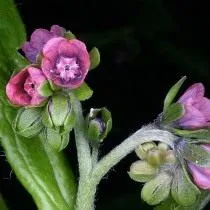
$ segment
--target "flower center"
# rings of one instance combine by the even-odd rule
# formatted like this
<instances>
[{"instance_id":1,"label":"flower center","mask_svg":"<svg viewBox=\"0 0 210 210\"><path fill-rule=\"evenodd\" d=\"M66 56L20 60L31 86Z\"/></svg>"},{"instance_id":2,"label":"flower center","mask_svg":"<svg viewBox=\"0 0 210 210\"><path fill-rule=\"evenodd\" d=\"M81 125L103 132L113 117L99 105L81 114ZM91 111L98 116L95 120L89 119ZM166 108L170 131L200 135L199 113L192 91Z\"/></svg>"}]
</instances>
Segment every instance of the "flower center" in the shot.
<instances>
[{"instance_id":1,"label":"flower center","mask_svg":"<svg viewBox=\"0 0 210 210\"><path fill-rule=\"evenodd\" d=\"M28 94L28 95L32 97L36 91L36 85L33 81L31 77L28 77L25 82L24 85L24 89Z\"/></svg>"},{"instance_id":2,"label":"flower center","mask_svg":"<svg viewBox=\"0 0 210 210\"><path fill-rule=\"evenodd\" d=\"M56 64L56 68L55 72L59 78L61 78L64 82L68 82L72 80L80 78L81 76L80 66L78 65L77 60L74 56L73 58L68 58L61 56L57 62Z\"/></svg>"}]
</instances>

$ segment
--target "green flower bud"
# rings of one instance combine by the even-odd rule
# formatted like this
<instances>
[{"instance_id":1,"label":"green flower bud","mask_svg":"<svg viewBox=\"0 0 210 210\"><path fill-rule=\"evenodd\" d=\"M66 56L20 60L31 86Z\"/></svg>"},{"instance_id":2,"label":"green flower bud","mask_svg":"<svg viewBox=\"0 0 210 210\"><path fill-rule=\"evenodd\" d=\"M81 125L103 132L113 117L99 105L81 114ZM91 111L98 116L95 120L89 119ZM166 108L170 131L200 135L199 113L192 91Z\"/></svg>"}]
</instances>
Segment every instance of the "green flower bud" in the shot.
<instances>
[{"instance_id":1,"label":"green flower bud","mask_svg":"<svg viewBox=\"0 0 210 210\"><path fill-rule=\"evenodd\" d=\"M163 201L164 200L169 196L171 183L172 179L172 176L165 172L164 172L162 173L161 173L151 180L145 184L143 188L142 187L141 195L142 199L150 205L156 205Z\"/></svg>"},{"instance_id":2,"label":"green flower bud","mask_svg":"<svg viewBox=\"0 0 210 210\"><path fill-rule=\"evenodd\" d=\"M87 135L89 139L92 143L97 144L103 141L104 139L110 131L112 127L112 121L111 114L104 106L103 108L97 109L91 109L90 112L87 117Z\"/></svg>"},{"instance_id":3,"label":"green flower bud","mask_svg":"<svg viewBox=\"0 0 210 210\"><path fill-rule=\"evenodd\" d=\"M55 95L54 95L49 101L44 112L43 113L42 120L44 125L49 128L53 129L57 132L61 134L71 131L75 124L75 115L73 109L71 105L69 96L63 93L59 93Z\"/></svg>"},{"instance_id":4,"label":"green flower bud","mask_svg":"<svg viewBox=\"0 0 210 210\"><path fill-rule=\"evenodd\" d=\"M40 108L20 108L15 119L13 122L13 128L15 131L17 133L22 136L29 138L30 138L40 133L44 126L43 126L41 118L42 109Z\"/></svg>"},{"instance_id":5,"label":"green flower bud","mask_svg":"<svg viewBox=\"0 0 210 210\"><path fill-rule=\"evenodd\" d=\"M138 182L146 182L152 179L157 172L158 172L157 168L154 167L147 162L145 161L140 160L135 162L131 165L130 170L128 173L131 179Z\"/></svg>"},{"instance_id":6,"label":"green flower bud","mask_svg":"<svg viewBox=\"0 0 210 210\"><path fill-rule=\"evenodd\" d=\"M54 130L49 128L45 128L42 133L42 138L44 138L50 146L58 152L62 151L68 144L69 142L69 133L66 133L62 135L57 132Z\"/></svg>"},{"instance_id":7,"label":"green flower bud","mask_svg":"<svg viewBox=\"0 0 210 210\"><path fill-rule=\"evenodd\" d=\"M171 188L171 194L174 200L179 204L183 206L188 206L193 204L196 200L199 193L194 186L192 186L193 184L189 182L182 168L178 168L175 173L174 176Z\"/></svg>"},{"instance_id":8,"label":"green flower bud","mask_svg":"<svg viewBox=\"0 0 210 210\"><path fill-rule=\"evenodd\" d=\"M165 143L161 142L158 144L158 149L165 151L169 149L169 145Z\"/></svg>"},{"instance_id":9,"label":"green flower bud","mask_svg":"<svg viewBox=\"0 0 210 210\"><path fill-rule=\"evenodd\" d=\"M157 145L153 142L146 142L148 143L144 143L138 146L135 150L136 153L139 158L143 160L147 158L148 151L157 147Z\"/></svg>"},{"instance_id":10,"label":"green flower bud","mask_svg":"<svg viewBox=\"0 0 210 210\"><path fill-rule=\"evenodd\" d=\"M148 150L147 159L147 160L151 165L156 166L156 167L161 165L162 162L163 164L163 154L161 150L153 149L149 151Z\"/></svg>"}]
</instances>

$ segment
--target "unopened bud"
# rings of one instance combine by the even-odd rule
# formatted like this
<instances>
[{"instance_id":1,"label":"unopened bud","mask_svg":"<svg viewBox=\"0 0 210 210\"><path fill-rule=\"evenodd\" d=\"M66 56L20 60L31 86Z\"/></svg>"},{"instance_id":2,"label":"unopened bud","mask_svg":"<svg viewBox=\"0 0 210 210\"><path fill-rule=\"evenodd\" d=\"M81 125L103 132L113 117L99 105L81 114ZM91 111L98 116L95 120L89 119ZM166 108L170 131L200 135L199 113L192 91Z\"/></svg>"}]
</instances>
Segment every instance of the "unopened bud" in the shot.
<instances>
[{"instance_id":1,"label":"unopened bud","mask_svg":"<svg viewBox=\"0 0 210 210\"><path fill-rule=\"evenodd\" d=\"M146 142L148 143L144 143L138 146L135 150L136 153L139 158L143 160L147 158L148 151L149 151L157 147L157 145L153 142Z\"/></svg>"}]
</instances>

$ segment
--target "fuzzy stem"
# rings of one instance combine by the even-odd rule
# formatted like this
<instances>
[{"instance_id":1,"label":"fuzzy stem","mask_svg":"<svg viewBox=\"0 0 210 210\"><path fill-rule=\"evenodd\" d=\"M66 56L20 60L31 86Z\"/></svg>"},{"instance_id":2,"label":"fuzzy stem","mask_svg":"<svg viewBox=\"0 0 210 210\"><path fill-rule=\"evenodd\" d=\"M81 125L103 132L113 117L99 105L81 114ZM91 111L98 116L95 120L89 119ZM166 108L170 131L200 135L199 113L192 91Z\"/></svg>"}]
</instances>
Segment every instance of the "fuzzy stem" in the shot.
<instances>
[{"instance_id":1,"label":"fuzzy stem","mask_svg":"<svg viewBox=\"0 0 210 210\"><path fill-rule=\"evenodd\" d=\"M97 146L95 147L96 146L92 147L92 167L93 167L97 164L98 160L98 156L99 150Z\"/></svg>"},{"instance_id":2,"label":"fuzzy stem","mask_svg":"<svg viewBox=\"0 0 210 210\"><path fill-rule=\"evenodd\" d=\"M169 144L173 149L173 143L176 138L174 135L167 131L160 130L150 126L147 126L142 128L122 142L121 144L116 147L111 151L101 160L96 164L91 173L88 180L85 181L87 182L83 182L82 188L83 190L81 194L78 194L78 201L79 205L77 206L76 210L93 210L94 208L94 197L96 190L98 184L103 177L112 167L118 163L125 157L130 153L139 145L146 142L153 141L160 141Z\"/></svg>"}]
</instances>

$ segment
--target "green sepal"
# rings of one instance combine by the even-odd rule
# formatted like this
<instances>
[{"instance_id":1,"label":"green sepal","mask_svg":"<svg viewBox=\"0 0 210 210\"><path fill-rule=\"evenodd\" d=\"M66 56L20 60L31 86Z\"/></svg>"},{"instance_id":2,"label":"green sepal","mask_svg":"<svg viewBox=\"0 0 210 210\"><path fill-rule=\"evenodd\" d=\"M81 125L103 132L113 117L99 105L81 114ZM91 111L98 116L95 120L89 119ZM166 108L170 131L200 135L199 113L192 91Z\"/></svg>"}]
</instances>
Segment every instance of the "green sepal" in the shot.
<instances>
[{"instance_id":1,"label":"green sepal","mask_svg":"<svg viewBox=\"0 0 210 210\"><path fill-rule=\"evenodd\" d=\"M164 102L164 106L163 111L166 112L166 111L169 107L173 101L182 85L186 79L186 76L185 76L181 78L176 84L171 87L165 98Z\"/></svg>"},{"instance_id":2,"label":"green sepal","mask_svg":"<svg viewBox=\"0 0 210 210\"><path fill-rule=\"evenodd\" d=\"M170 105L167 109L163 114L163 118L162 122L165 124L169 124L181 118L184 114L185 110L184 111L184 106L182 104L178 103L173 103L175 104Z\"/></svg>"},{"instance_id":3,"label":"green sepal","mask_svg":"<svg viewBox=\"0 0 210 210\"><path fill-rule=\"evenodd\" d=\"M67 39L72 40L70 39L75 39L77 37L70 31L68 31L64 33L64 37Z\"/></svg>"},{"instance_id":4,"label":"green sepal","mask_svg":"<svg viewBox=\"0 0 210 210\"><path fill-rule=\"evenodd\" d=\"M90 61L91 63L89 71L90 70L95 69L100 63L100 55L99 50L95 47L93 48L92 49L89 53Z\"/></svg>"},{"instance_id":5,"label":"green sepal","mask_svg":"<svg viewBox=\"0 0 210 210\"><path fill-rule=\"evenodd\" d=\"M139 161L134 162L130 167L130 171L128 173L131 179L138 182L146 182L152 179L154 176L158 171L158 169L154 167L150 164L148 162L139 160Z\"/></svg>"},{"instance_id":6,"label":"green sepal","mask_svg":"<svg viewBox=\"0 0 210 210\"><path fill-rule=\"evenodd\" d=\"M68 95L61 92L59 92L50 99L42 116L42 121L45 126L49 128L53 129L57 132L61 134L71 131L75 124L75 114L71 105L69 96Z\"/></svg>"},{"instance_id":7,"label":"green sepal","mask_svg":"<svg viewBox=\"0 0 210 210\"><path fill-rule=\"evenodd\" d=\"M170 191L170 189L172 178L168 173L162 172L164 173L161 173L151 180L144 185L141 192L141 198L150 205L156 205L168 198Z\"/></svg>"},{"instance_id":8,"label":"green sepal","mask_svg":"<svg viewBox=\"0 0 210 210\"><path fill-rule=\"evenodd\" d=\"M92 141L92 143L99 143L96 141L100 138L101 132L101 127L100 122L99 122L96 120L91 120L89 123L89 124L87 132L88 139Z\"/></svg>"},{"instance_id":9,"label":"green sepal","mask_svg":"<svg viewBox=\"0 0 210 210\"><path fill-rule=\"evenodd\" d=\"M184 159L190 161L199 166L204 167L210 167L210 153L200 146L198 145L189 143L185 141L184 143L184 141L180 143L181 145L178 149L177 153L178 151L179 156Z\"/></svg>"},{"instance_id":10,"label":"green sepal","mask_svg":"<svg viewBox=\"0 0 210 210\"><path fill-rule=\"evenodd\" d=\"M104 121L106 125L106 126L105 130L101 136L101 140L102 140L107 137L108 133L111 131L112 127L112 118L111 113L107 108L103 107L101 110L101 114L102 118Z\"/></svg>"},{"instance_id":11,"label":"green sepal","mask_svg":"<svg viewBox=\"0 0 210 210\"><path fill-rule=\"evenodd\" d=\"M44 97L48 97L52 95L53 94L53 90L52 90L48 81L45 81L45 82L41 84L37 90L40 95Z\"/></svg>"},{"instance_id":12,"label":"green sepal","mask_svg":"<svg viewBox=\"0 0 210 210\"><path fill-rule=\"evenodd\" d=\"M25 137L30 138L39 134L43 128L45 126L43 126L41 118L42 110L41 108L22 108L18 110L16 117L12 124L13 128L14 131L18 134Z\"/></svg>"},{"instance_id":13,"label":"green sepal","mask_svg":"<svg viewBox=\"0 0 210 210\"><path fill-rule=\"evenodd\" d=\"M195 142L204 142L208 143L209 142L210 144L210 129L206 129L192 130L186 130L176 129L172 129L173 133L179 136L187 138L190 138L189 141L193 141L193 137Z\"/></svg>"},{"instance_id":14,"label":"green sepal","mask_svg":"<svg viewBox=\"0 0 210 210\"><path fill-rule=\"evenodd\" d=\"M78 100L83 101L89 99L93 94L93 90L87 85L88 84L84 82L81 86L76 89L73 90L74 95L75 95Z\"/></svg>"},{"instance_id":15,"label":"green sepal","mask_svg":"<svg viewBox=\"0 0 210 210\"><path fill-rule=\"evenodd\" d=\"M187 206L191 205L196 201L198 193L197 191L188 180L182 168L177 168L172 182L171 190L171 194L174 200L179 204L183 206Z\"/></svg>"},{"instance_id":16,"label":"green sepal","mask_svg":"<svg viewBox=\"0 0 210 210\"><path fill-rule=\"evenodd\" d=\"M49 145L56 151L59 152L66 148L69 142L69 133L66 133L62 135L57 132L54 130L49 128L45 128L41 134L46 140Z\"/></svg>"}]
</instances>

